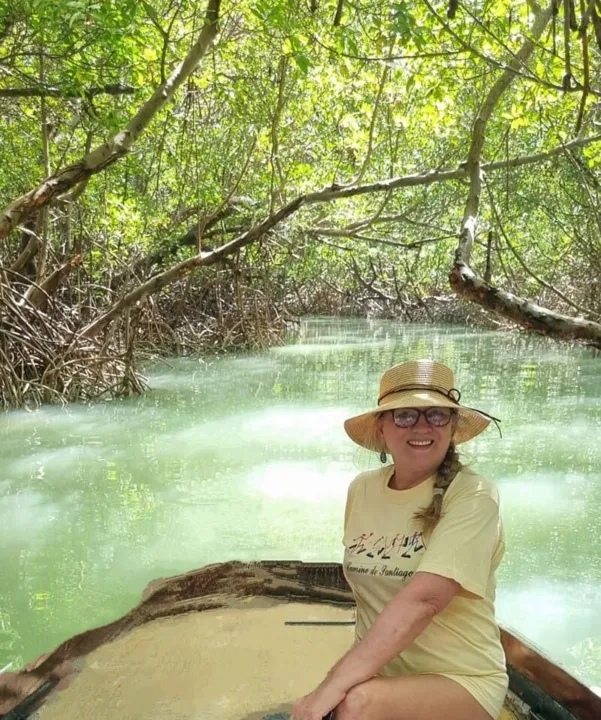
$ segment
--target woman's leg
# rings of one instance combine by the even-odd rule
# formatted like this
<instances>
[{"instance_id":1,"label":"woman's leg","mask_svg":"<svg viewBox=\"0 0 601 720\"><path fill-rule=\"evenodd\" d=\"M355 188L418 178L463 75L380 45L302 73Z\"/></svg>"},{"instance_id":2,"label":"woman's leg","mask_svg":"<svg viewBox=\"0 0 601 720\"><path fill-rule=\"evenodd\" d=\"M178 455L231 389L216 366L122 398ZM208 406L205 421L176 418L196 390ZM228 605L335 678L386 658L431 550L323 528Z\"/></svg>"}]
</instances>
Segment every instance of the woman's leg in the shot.
<instances>
[{"instance_id":1,"label":"woman's leg","mask_svg":"<svg viewBox=\"0 0 601 720\"><path fill-rule=\"evenodd\" d=\"M400 677L375 677L350 689L344 700L336 709L335 720L495 720L468 691L456 682L443 676L433 675L417 675Z\"/></svg>"}]
</instances>

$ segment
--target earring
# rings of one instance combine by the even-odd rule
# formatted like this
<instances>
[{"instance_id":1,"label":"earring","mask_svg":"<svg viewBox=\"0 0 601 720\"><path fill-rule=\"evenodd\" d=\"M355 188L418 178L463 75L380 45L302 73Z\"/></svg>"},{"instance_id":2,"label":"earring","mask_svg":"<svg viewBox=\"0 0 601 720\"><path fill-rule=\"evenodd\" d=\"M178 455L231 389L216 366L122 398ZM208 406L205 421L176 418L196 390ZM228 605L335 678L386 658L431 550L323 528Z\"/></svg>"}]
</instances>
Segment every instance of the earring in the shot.
<instances>
[{"instance_id":1,"label":"earring","mask_svg":"<svg viewBox=\"0 0 601 720\"><path fill-rule=\"evenodd\" d=\"M383 449L380 454L380 460L382 464L386 463L387 461L387 455L385 451Z\"/></svg>"}]
</instances>

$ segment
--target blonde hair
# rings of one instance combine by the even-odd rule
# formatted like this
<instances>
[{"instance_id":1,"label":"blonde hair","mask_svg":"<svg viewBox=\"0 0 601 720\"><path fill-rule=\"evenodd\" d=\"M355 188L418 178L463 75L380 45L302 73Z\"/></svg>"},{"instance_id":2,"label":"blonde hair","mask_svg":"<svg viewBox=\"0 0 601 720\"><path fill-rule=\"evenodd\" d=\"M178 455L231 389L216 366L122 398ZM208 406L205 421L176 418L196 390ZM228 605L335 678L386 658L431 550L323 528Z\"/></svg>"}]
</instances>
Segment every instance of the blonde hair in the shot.
<instances>
[{"instance_id":1,"label":"blonde hair","mask_svg":"<svg viewBox=\"0 0 601 720\"><path fill-rule=\"evenodd\" d=\"M460 460L455 445L451 443L443 460L437 471L434 487L434 495L429 505L422 510L414 514L414 519L421 523L423 533L428 533L434 530L435 527L442 516L442 506L444 494L456 476L463 466Z\"/></svg>"}]
</instances>

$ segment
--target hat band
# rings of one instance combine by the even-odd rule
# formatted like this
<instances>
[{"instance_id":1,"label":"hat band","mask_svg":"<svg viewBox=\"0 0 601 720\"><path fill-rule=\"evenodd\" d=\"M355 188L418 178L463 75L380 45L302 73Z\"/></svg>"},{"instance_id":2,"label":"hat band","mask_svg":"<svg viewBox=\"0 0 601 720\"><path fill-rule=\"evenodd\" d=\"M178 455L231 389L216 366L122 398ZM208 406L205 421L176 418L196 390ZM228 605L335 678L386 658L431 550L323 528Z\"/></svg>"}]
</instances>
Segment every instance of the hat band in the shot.
<instances>
[{"instance_id":1,"label":"hat band","mask_svg":"<svg viewBox=\"0 0 601 720\"><path fill-rule=\"evenodd\" d=\"M456 404L459 404L461 394L459 390L455 388L452 388L448 390L446 388L429 385L400 385L380 395L378 399L378 405L380 405L382 400L389 395L401 392L416 390L429 390L442 395L446 397Z\"/></svg>"},{"instance_id":2,"label":"hat band","mask_svg":"<svg viewBox=\"0 0 601 720\"><path fill-rule=\"evenodd\" d=\"M448 390L446 388L429 385L400 385L380 395L378 399L378 405L380 405L382 400L389 395L401 392L416 390L428 390L437 393L446 397L458 406L461 395L460 391L456 388L452 388ZM501 429L499 424L501 420L481 410L465 406L459 406L466 410L476 412L485 417L493 421L498 430L501 437L502 437Z\"/></svg>"}]
</instances>

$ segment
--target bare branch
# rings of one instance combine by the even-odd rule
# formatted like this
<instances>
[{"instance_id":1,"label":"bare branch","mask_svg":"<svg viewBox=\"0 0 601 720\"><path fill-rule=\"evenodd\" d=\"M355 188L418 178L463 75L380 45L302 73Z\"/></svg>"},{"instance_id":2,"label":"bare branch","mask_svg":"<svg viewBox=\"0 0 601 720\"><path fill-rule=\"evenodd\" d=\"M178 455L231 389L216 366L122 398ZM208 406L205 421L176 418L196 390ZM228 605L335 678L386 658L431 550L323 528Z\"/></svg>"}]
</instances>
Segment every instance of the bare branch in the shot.
<instances>
[{"instance_id":1,"label":"bare branch","mask_svg":"<svg viewBox=\"0 0 601 720\"><path fill-rule=\"evenodd\" d=\"M334 27L340 26L344 4L344 0L338 0L335 15L333 22Z\"/></svg>"},{"instance_id":2,"label":"bare branch","mask_svg":"<svg viewBox=\"0 0 601 720\"><path fill-rule=\"evenodd\" d=\"M535 332L567 340L584 340L601 350L601 324L553 312L530 301L490 285L480 278L466 264L460 268L456 265L452 270L450 276L450 284L459 295L500 314Z\"/></svg>"},{"instance_id":3,"label":"bare branch","mask_svg":"<svg viewBox=\"0 0 601 720\"><path fill-rule=\"evenodd\" d=\"M239 249L253 242L277 225L281 221L295 212L305 203L305 196L300 196L273 215L240 236L210 252L202 252L177 264L161 274L155 276L123 297L105 313L96 319L82 330L80 337L85 338L94 337L130 307L141 301L147 296L154 293L173 282L186 272L196 267L213 265Z\"/></svg>"},{"instance_id":4,"label":"bare branch","mask_svg":"<svg viewBox=\"0 0 601 720\"><path fill-rule=\"evenodd\" d=\"M480 197L482 178L481 156L485 138L486 126L496 106L504 92L515 78L514 69L521 65L525 65L535 47L535 40L539 39L552 16L554 0L552 0L546 10L540 12L536 15L531 37L525 39L521 47L509 63L510 67L501 74L490 89L474 123L471 144L467 161L467 170L470 180L470 186L463 218L459 242L455 257L455 265L464 264L469 266L471 251L475 236Z\"/></svg>"}]
</instances>

